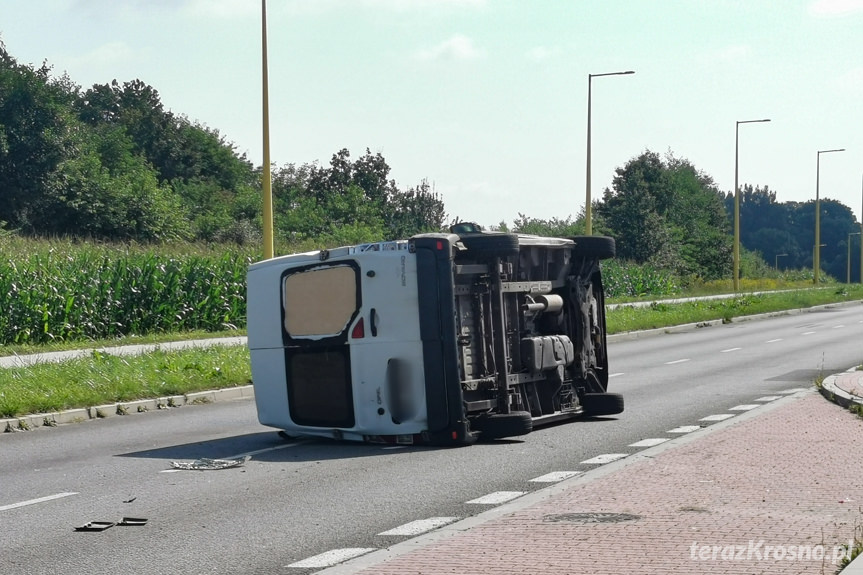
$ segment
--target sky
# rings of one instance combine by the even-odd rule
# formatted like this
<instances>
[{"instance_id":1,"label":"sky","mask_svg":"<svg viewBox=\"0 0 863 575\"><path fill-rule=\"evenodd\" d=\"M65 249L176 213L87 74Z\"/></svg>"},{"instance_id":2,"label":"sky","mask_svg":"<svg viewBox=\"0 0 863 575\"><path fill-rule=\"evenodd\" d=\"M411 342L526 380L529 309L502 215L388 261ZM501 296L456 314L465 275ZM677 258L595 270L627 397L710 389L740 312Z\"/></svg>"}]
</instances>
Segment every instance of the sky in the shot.
<instances>
[{"instance_id":1,"label":"sky","mask_svg":"<svg viewBox=\"0 0 863 575\"><path fill-rule=\"evenodd\" d=\"M367 150L383 155L402 190L427 180L443 200L450 218L492 226L524 216L543 219L577 217L586 199L588 75L633 70L636 74L593 78L591 85L591 196L597 200L611 183L615 170L647 150L686 159L728 193L734 189L735 133L739 136L739 183L770 187L781 202L813 200L815 195L843 202L859 219L863 210L863 0L267 0L271 161L278 166L318 162L323 166L343 147L356 159ZM0 0L0 39L18 63L40 65L44 61L82 87L139 79L158 90L165 108L219 132L255 165L262 165L261 0ZM766 117L770 123L736 124ZM819 156L818 150L846 149Z\"/></svg>"}]
</instances>

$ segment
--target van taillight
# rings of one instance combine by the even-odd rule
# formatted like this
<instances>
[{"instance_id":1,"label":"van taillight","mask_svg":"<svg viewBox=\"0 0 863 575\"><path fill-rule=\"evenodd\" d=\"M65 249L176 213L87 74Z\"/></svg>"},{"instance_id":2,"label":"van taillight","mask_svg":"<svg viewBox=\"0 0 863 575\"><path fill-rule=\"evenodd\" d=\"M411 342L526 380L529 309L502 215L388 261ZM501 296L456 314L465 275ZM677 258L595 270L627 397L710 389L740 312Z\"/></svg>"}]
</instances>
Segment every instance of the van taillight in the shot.
<instances>
[{"instance_id":1,"label":"van taillight","mask_svg":"<svg viewBox=\"0 0 863 575\"><path fill-rule=\"evenodd\" d=\"M360 339L364 338L364 322L362 316L354 327L351 333L352 339Z\"/></svg>"}]
</instances>

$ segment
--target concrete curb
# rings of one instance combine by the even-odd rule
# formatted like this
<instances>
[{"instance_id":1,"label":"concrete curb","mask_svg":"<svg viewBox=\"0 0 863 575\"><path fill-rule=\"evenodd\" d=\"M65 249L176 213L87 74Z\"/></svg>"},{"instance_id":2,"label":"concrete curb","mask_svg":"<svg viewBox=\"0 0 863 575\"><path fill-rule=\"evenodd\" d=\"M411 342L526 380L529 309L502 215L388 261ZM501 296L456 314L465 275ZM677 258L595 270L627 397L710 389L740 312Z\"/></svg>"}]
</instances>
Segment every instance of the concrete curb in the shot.
<instances>
[{"instance_id":1,"label":"concrete curb","mask_svg":"<svg viewBox=\"0 0 863 575\"><path fill-rule=\"evenodd\" d=\"M7 432L17 432L33 430L40 427L55 427L61 424L77 423L95 419L100 419L192 405L254 398L253 385L236 387L142 400L109 404L42 414L33 414L15 418L0 419L0 430Z\"/></svg>"},{"instance_id":2,"label":"concrete curb","mask_svg":"<svg viewBox=\"0 0 863 575\"><path fill-rule=\"evenodd\" d=\"M863 406L863 398L858 397L850 394L840 387L836 385L836 379L840 374L833 374L825 378L819 388L820 394L830 401L847 409L855 405L859 405ZM845 373L857 372L857 368L852 368ZM860 376L863 377L863 371Z\"/></svg>"}]
</instances>

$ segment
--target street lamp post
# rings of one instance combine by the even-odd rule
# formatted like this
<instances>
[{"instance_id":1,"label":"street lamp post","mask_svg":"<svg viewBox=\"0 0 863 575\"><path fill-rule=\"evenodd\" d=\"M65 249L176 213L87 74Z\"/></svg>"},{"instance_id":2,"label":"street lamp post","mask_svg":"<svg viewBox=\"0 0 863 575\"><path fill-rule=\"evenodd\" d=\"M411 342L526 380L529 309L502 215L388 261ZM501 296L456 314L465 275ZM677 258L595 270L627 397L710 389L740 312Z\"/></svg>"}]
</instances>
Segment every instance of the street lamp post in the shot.
<instances>
[{"instance_id":1,"label":"street lamp post","mask_svg":"<svg viewBox=\"0 0 863 575\"><path fill-rule=\"evenodd\" d=\"M588 105L587 128L587 149L586 172L586 200L585 207L586 235L592 235L592 218L591 195L591 82L593 77L611 76L618 75L626 75L635 74L630 70L621 72L594 74L588 74Z\"/></svg>"},{"instance_id":2,"label":"street lamp post","mask_svg":"<svg viewBox=\"0 0 863 575\"><path fill-rule=\"evenodd\" d=\"M847 246L847 264L846 283L849 284L851 283L851 247L851 236L861 235L861 232L848 233ZM863 246L860 247L863 249Z\"/></svg>"},{"instance_id":3,"label":"street lamp post","mask_svg":"<svg viewBox=\"0 0 863 575\"><path fill-rule=\"evenodd\" d=\"M263 143L262 198L263 255L263 259L272 259L274 255L273 222L272 182L270 159L269 108L269 100L268 95L269 89L268 74L267 37L266 0L262 0L262 121Z\"/></svg>"},{"instance_id":4,"label":"street lamp post","mask_svg":"<svg viewBox=\"0 0 863 575\"><path fill-rule=\"evenodd\" d=\"M784 254L776 254L775 259L775 268L778 272L778 258L780 257L784 257L788 255L787 253L782 253Z\"/></svg>"},{"instance_id":5,"label":"street lamp post","mask_svg":"<svg viewBox=\"0 0 863 575\"><path fill-rule=\"evenodd\" d=\"M861 211L861 248L860 263L861 285L863 285L863 211ZM861 188L863 188L863 183L861 183ZM863 178L860 180L863 181Z\"/></svg>"},{"instance_id":6,"label":"street lamp post","mask_svg":"<svg viewBox=\"0 0 863 575\"><path fill-rule=\"evenodd\" d=\"M740 239L739 216L739 196L738 173L739 127L740 124L753 123L770 122L770 118L757 120L737 121L735 131L735 168L734 185L735 189L734 200L734 235L733 258L733 288L735 292L739 291L739 263L740 257L739 253Z\"/></svg>"},{"instance_id":7,"label":"street lamp post","mask_svg":"<svg viewBox=\"0 0 863 575\"><path fill-rule=\"evenodd\" d=\"M820 155L824 153L841 152L845 149L834 149L830 150L822 150L817 152L816 190L815 219L815 244L813 261L814 271L814 278L813 280L816 285L819 283L820 267L820 188Z\"/></svg>"}]
</instances>

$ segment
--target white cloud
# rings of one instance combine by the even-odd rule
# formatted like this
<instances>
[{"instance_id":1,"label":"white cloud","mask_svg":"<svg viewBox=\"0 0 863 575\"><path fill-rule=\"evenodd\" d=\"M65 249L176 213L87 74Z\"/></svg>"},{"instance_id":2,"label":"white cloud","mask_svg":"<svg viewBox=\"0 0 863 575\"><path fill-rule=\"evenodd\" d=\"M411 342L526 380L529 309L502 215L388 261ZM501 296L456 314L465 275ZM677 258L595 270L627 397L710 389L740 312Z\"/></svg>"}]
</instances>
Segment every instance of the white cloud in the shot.
<instances>
[{"instance_id":1,"label":"white cloud","mask_svg":"<svg viewBox=\"0 0 863 575\"><path fill-rule=\"evenodd\" d=\"M816 0L809 5L809 13L818 16L831 16L848 14L856 12L863 12L863 0Z\"/></svg>"},{"instance_id":2,"label":"white cloud","mask_svg":"<svg viewBox=\"0 0 863 575\"><path fill-rule=\"evenodd\" d=\"M731 63L738 62L748 57L751 51L749 46L743 45L730 45L716 52L715 56L720 62Z\"/></svg>"},{"instance_id":3,"label":"white cloud","mask_svg":"<svg viewBox=\"0 0 863 575\"><path fill-rule=\"evenodd\" d=\"M71 59L70 63L77 67L105 67L127 62L134 59L135 55L134 51L126 44L122 42L111 42L100 46L94 50Z\"/></svg>"},{"instance_id":4,"label":"white cloud","mask_svg":"<svg viewBox=\"0 0 863 575\"><path fill-rule=\"evenodd\" d=\"M863 67L853 69L841 75L837 80L837 85L840 90L858 94L863 94Z\"/></svg>"},{"instance_id":5,"label":"white cloud","mask_svg":"<svg viewBox=\"0 0 863 575\"><path fill-rule=\"evenodd\" d=\"M556 47L549 48L544 46L537 46L527 52L527 56L531 59L538 62L546 61L552 58L559 56L562 52L560 48Z\"/></svg>"},{"instance_id":6,"label":"white cloud","mask_svg":"<svg viewBox=\"0 0 863 575\"><path fill-rule=\"evenodd\" d=\"M485 51L476 47L471 39L462 35L456 35L431 48L421 50L416 53L416 57L421 60L427 61L442 60L473 60L485 57Z\"/></svg>"},{"instance_id":7,"label":"white cloud","mask_svg":"<svg viewBox=\"0 0 863 575\"><path fill-rule=\"evenodd\" d=\"M487 5L486 0L363 0L363 4L373 7L380 7L397 11L420 10L446 8L481 8Z\"/></svg>"}]
</instances>

